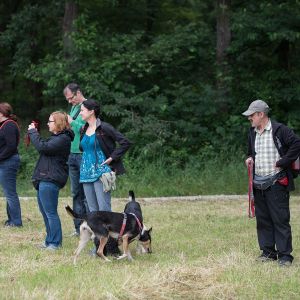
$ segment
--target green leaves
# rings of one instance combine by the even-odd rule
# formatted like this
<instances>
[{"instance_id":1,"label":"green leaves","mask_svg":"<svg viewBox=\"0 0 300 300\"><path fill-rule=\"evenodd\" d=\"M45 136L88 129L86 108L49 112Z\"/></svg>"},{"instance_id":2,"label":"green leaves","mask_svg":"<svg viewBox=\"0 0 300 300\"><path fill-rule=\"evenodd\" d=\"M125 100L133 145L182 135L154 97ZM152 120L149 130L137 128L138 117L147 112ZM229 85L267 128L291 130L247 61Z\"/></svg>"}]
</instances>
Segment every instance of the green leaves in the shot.
<instances>
[{"instance_id":1,"label":"green leaves","mask_svg":"<svg viewBox=\"0 0 300 300\"><path fill-rule=\"evenodd\" d=\"M64 2L52 0L34 4L20 4L16 10L0 7L0 14L4 17L0 36L2 81L4 97L16 105L21 114L25 113L23 109L25 97L34 110L28 113L41 116L58 107L67 107L62 93L63 87L69 82L78 82L85 96L98 100L102 107L102 118L116 126L134 142L134 148L129 154L151 160L162 152L172 161L183 161L190 155L214 155L232 148L240 148L249 124L240 115L254 98L261 98L267 101L272 108L273 116L300 129L298 117L300 111L298 103L299 95L300 61L299 57L300 33L299 28L300 14L298 1L279 1L263 0L258 2L236 1L229 6L230 25L232 39L226 54L227 61L221 65L216 63L216 17L218 12L212 1L174 1L170 0L154 1L76 1L78 13L71 39L72 50L68 56L63 49L63 30L61 22L64 14ZM7 13L12 16L10 20L6 17Z\"/></svg>"}]
</instances>

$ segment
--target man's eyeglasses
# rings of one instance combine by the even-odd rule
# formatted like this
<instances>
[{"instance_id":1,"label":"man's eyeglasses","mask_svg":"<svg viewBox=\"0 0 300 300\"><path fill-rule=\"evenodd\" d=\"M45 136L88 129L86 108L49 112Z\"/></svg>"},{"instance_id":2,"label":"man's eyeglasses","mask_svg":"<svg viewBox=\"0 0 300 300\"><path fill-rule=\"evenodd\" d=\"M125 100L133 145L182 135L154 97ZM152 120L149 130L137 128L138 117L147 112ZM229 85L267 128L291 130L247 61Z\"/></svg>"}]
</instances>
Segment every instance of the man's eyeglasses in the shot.
<instances>
[{"instance_id":1,"label":"man's eyeglasses","mask_svg":"<svg viewBox=\"0 0 300 300\"><path fill-rule=\"evenodd\" d=\"M75 93L70 97L66 98L67 101L69 101L73 100L76 95L76 93Z\"/></svg>"}]
</instances>

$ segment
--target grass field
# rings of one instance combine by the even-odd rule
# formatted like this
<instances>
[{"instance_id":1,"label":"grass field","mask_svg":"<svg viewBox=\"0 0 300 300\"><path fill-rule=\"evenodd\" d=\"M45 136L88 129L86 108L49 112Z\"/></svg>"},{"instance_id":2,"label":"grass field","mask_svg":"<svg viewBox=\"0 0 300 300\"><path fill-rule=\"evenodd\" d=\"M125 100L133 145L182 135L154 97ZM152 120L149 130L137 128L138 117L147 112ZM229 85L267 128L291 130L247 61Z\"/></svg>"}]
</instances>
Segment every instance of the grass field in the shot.
<instances>
[{"instance_id":1,"label":"grass field","mask_svg":"<svg viewBox=\"0 0 300 300\"><path fill-rule=\"evenodd\" d=\"M255 262L255 258L260 254L256 239L255 220L247 218L247 196L237 200L230 199L203 201L141 201L146 226L153 226L153 251L151 255L137 256L132 245L135 261L114 261L110 263L89 256L89 250L93 247L92 243L80 254L76 268L72 265L73 252L77 245L77 237L67 237L73 230L73 222L64 210L64 204L71 204L71 199L60 199L59 210L62 222L64 238L62 249L52 253L38 248L44 238L44 226L35 200L21 201L24 225L21 229L0 227L0 299L300 299L300 218L300 198L292 198L291 207L294 251L295 261L291 268L280 268L275 262L262 264ZM120 212L125 204L125 200L113 200L113 209ZM6 220L5 201L1 200L0 205L0 219L2 223Z\"/></svg>"}]
</instances>

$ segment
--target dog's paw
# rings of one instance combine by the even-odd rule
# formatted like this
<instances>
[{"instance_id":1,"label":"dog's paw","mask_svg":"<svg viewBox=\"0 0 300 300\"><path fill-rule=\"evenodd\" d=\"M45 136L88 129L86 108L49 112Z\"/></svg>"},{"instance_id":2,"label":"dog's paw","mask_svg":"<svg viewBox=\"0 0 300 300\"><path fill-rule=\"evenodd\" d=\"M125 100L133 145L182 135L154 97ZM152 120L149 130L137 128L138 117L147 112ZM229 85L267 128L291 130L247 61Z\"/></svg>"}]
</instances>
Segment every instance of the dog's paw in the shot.
<instances>
[{"instance_id":1,"label":"dog's paw","mask_svg":"<svg viewBox=\"0 0 300 300\"><path fill-rule=\"evenodd\" d=\"M117 256L117 260L120 260L128 257L127 254L124 254L118 257Z\"/></svg>"},{"instance_id":2,"label":"dog's paw","mask_svg":"<svg viewBox=\"0 0 300 300\"><path fill-rule=\"evenodd\" d=\"M106 258L103 260L106 262L112 262L110 259Z\"/></svg>"}]
</instances>

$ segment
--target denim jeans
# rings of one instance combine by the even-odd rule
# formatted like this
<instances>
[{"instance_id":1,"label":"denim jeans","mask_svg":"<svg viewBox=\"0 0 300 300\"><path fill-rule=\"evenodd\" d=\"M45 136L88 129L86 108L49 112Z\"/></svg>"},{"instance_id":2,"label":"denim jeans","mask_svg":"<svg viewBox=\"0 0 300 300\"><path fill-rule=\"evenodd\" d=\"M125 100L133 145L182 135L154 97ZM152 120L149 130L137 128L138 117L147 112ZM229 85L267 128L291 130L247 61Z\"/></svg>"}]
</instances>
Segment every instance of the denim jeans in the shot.
<instances>
[{"instance_id":1,"label":"denim jeans","mask_svg":"<svg viewBox=\"0 0 300 300\"><path fill-rule=\"evenodd\" d=\"M6 196L7 202L6 209L8 218L7 223L13 225L18 226L22 226L21 210L19 198L16 189L16 178L18 170L20 166L20 158L18 154L17 154L5 160L0 162L0 183L2 187L5 198Z\"/></svg>"},{"instance_id":2,"label":"denim jeans","mask_svg":"<svg viewBox=\"0 0 300 300\"><path fill-rule=\"evenodd\" d=\"M88 205L89 210L90 212L97 211L111 211L111 193L109 192L104 192L103 189L103 185L101 181L97 180L96 182L88 183L83 183L84 190L86 197Z\"/></svg>"},{"instance_id":3,"label":"denim jeans","mask_svg":"<svg viewBox=\"0 0 300 300\"><path fill-rule=\"evenodd\" d=\"M59 187L55 184L51 182L41 181L39 184L39 189L37 193L38 203L40 211L43 217L46 229L46 233L45 244L47 246L51 245L57 247L61 246L62 242L62 232L60 219L57 211L58 203Z\"/></svg>"},{"instance_id":4,"label":"denim jeans","mask_svg":"<svg viewBox=\"0 0 300 300\"><path fill-rule=\"evenodd\" d=\"M82 183L79 182L80 174L80 169L81 159L82 155L78 153L71 153L69 156L68 162L69 168L69 174L71 185L71 189L73 201L73 208L74 212L80 215L82 215L88 212L88 205L86 200ZM74 223L75 229L79 234L79 229L81 222L80 220L76 219L74 219Z\"/></svg>"}]
</instances>

